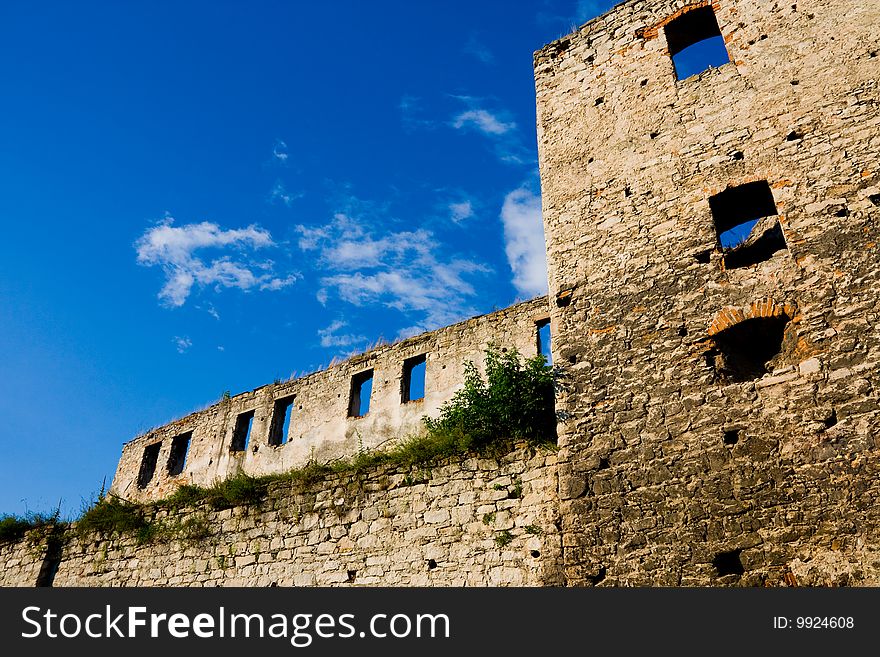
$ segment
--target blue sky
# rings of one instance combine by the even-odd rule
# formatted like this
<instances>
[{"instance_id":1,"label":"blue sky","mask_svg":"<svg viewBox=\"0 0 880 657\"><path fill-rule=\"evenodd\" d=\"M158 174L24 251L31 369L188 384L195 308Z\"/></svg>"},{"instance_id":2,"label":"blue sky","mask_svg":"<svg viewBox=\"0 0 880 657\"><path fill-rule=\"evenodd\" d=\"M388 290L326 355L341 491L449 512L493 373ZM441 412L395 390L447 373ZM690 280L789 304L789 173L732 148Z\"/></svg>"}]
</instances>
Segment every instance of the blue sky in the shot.
<instances>
[{"instance_id":1,"label":"blue sky","mask_svg":"<svg viewBox=\"0 0 880 657\"><path fill-rule=\"evenodd\" d=\"M5 2L0 10L0 78L3 82L0 208L4 236L0 243L0 512L46 511L59 503L68 514L112 476L124 441L217 400L228 389L232 394L321 366L374 342L427 330L541 294L546 290L536 158L532 52L611 6L611 2L549 0L530 3L488 2L257 2Z\"/></svg>"}]
</instances>

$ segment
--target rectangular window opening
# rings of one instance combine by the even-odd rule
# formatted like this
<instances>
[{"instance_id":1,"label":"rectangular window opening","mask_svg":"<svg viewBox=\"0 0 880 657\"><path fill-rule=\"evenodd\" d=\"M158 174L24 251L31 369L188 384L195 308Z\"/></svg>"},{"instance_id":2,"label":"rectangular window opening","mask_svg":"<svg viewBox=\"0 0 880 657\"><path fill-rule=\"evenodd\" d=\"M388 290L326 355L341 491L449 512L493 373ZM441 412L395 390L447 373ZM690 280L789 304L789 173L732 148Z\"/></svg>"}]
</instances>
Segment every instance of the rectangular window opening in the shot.
<instances>
[{"instance_id":1,"label":"rectangular window opening","mask_svg":"<svg viewBox=\"0 0 880 657\"><path fill-rule=\"evenodd\" d=\"M350 400L348 414L349 417L360 417L364 416L369 412L370 400L373 378L373 370L371 369L352 376L351 385Z\"/></svg>"},{"instance_id":2,"label":"rectangular window opening","mask_svg":"<svg viewBox=\"0 0 880 657\"><path fill-rule=\"evenodd\" d=\"M188 432L174 437L172 441L167 464L167 468L169 475L174 476L181 474L184 469L192 436L192 432Z\"/></svg>"},{"instance_id":3,"label":"rectangular window opening","mask_svg":"<svg viewBox=\"0 0 880 657\"><path fill-rule=\"evenodd\" d=\"M285 445L288 439L293 405L295 400L295 396L289 396L275 401L274 406L268 443L273 446Z\"/></svg>"},{"instance_id":4,"label":"rectangular window opening","mask_svg":"<svg viewBox=\"0 0 880 657\"><path fill-rule=\"evenodd\" d=\"M234 452L246 451L248 444L255 412L252 410L238 415L236 419L230 450Z\"/></svg>"},{"instance_id":5,"label":"rectangular window opening","mask_svg":"<svg viewBox=\"0 0 880 657\"><path fill-rule=\"evenodd\" d=\"M536 322L537 348L537 353L545 357L547 364L552 364L551 345L551 331L549 318Z\"/></svg>"},{"instance_id":6,"label":"rectangular window opening","mask_svg":"<svg viewBox=\"0 0 880 657\"><path fill-rule=\"evenodd\" d=\"M787 247L778 218L778 213L769 183L765 180L729 188L709 199L709 203L720 247L724 253L724 263L726 268L743 267L767 260L775 253Z\"/></svg>"},{"instance_id":7,"label":"rectangular window opening","mask_svg":"<svg viewBox=\"0 0 880 657\"><path fill-rule=\"evenodd\" d=\"M402 393L401 399L402 403L424 399L425 389L426 359L426 355L423 354L404 361L401 393Z\"/></svg>"},{"instance_id":8,"label":"rectangular window opening","mask_svg":"<svg viewBox=\"0 0 880 657\"><path fill-rule=\"evenodd\" d=\"M710 6L704 6L687 11L669 23L664 27L670 55L673 61L677 79L682 80L700 73L712 67L717 68L731 61L714 12Z\"/></svg>"},{"instance_id":9,"label":"rectangular window opening","mask_svg":"<svg viewBox=\"0 0 880 657\"><path fill-rule=\"evenodd\" d=\"M143 454L138 476L137 483L138 488L142 489L146 487L153 478L157 464L161 445L161 441L145 447Z\"/></svg>"}]
</instances>

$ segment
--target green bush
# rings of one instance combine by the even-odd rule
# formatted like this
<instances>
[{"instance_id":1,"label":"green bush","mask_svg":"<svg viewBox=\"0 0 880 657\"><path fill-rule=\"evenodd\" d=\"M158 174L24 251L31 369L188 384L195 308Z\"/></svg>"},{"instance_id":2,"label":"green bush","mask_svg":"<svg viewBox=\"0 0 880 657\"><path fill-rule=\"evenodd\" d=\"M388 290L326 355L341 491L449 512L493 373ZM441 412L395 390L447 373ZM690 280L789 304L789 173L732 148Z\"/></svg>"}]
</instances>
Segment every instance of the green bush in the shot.
<instances>
[{"instance_id":1,"label":"green bush","mask_svg":"<svg viewBox=\"0 0 880 657\"><path fill-rule=\"evenodd\" d=\"M53 525L59 524L60 506L51 514L36 513L30 512L24 515L19 515L9 514L0 516L0 543L15 541L23 537L25 533L33 529Z\"/></svg>"},{"instance_id":2,"label":"green bush","mask_svg":"<svg viewBox=\"0 0 880 657\"><path fill-rule=\"evenodd\" d=\"M81 533L97 532L107 535L115 533L132 533L146 541L152 536L152 523L147 519L144 506L113 496L99 496L96 502L83 512L77 523L77 530Z\"/></svg>"},{"instance_id":3,"label":"green bush","mask_svg":"<svg viewBox=\"0 0 880 657\"><path fill-rule=\"evenodd\" d=\"M491 345L486 352L486 374L485 381L472 361L466 362L464 387L450 401L443 405L438 418L423 418L428 437L435 439L445 438L456 451L483 450L490 446L505 447L510 441L521 439L536 445L556 441L556 423L554 401L554 377L552 368L542 354L525 360L515 349L500 351Z\"/></svg>"}]
</instances>

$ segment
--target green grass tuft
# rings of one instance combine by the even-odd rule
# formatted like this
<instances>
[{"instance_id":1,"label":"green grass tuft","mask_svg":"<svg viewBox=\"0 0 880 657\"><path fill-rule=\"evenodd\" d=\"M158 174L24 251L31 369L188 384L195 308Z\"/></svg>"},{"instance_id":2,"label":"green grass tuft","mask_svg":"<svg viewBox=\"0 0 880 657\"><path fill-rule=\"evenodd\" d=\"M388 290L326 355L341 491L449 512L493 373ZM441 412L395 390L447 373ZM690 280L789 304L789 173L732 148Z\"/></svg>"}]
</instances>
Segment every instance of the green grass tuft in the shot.
<instances>
[{"instance_id":1,"label":"green grass tuft","mask_svg":"<svg viewBox=\"0 0 880 657\"><path fill-rule=\"evenodd\" d=\"M29 513L24 515L5 515L0 518L0 543L16 541L23 537L28 531L42 527L58 524L59 520L60 510L57 510L52 514Z\"/></svg>"},{"instance_id":2,"label":"green grass tuft","mask_svg":"<svg viewBox=\"0 0 880 657\"><path fill-rule=\"evenodd\" d=\"M80 534L95 532L107 535L115 533L130 533L144 539L144 542L152 537L153 531L150 527L151 523L147 519L144 505L136 504L114 496L101 496L90 508L86 509L77 522L77 529Z\"/></svg>"}]
</instances>

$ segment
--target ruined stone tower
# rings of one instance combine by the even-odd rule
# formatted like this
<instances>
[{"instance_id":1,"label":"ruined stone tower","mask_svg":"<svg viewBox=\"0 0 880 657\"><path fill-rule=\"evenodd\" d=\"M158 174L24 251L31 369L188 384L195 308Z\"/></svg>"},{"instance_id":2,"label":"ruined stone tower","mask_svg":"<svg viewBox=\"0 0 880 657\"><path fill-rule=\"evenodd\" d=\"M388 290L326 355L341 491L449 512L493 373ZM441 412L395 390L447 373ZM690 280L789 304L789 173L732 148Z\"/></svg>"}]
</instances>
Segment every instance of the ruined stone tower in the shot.
<instances>
[{"instance_id":1,"label":"ruined stone tower","mask_svg":"<svg viewBox=\"0 0 880 657\"><path fill-rule=\"evenodd\" d=\"M880 366L878 251L880 216L880 4L858 0L632 0L535 53L540 164L554 334L554 361L565 369L565 386L556 399L560 415L559 491L565 578L568 584L605 583L703 585L741 577L745 583L779 582L796 576L810 582L876 581L880 544L878 370ZM679 80L671 53L720 30L731 62ZM719 236L732 227L759 219L748 240L736 249L722 248Z\"/></svg>"}]
</instances>

